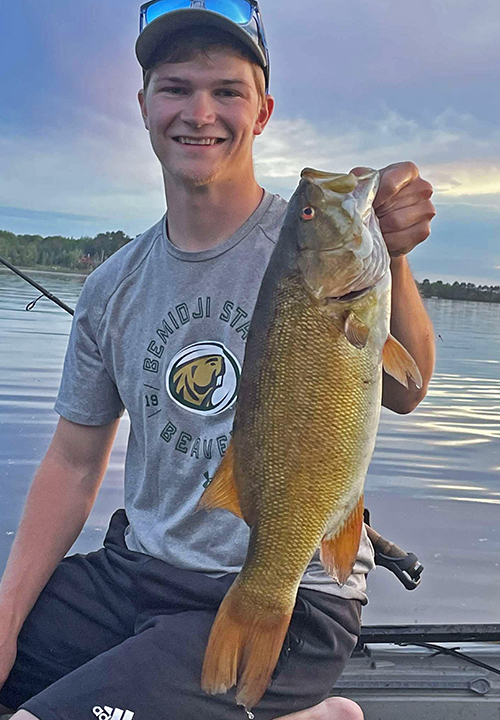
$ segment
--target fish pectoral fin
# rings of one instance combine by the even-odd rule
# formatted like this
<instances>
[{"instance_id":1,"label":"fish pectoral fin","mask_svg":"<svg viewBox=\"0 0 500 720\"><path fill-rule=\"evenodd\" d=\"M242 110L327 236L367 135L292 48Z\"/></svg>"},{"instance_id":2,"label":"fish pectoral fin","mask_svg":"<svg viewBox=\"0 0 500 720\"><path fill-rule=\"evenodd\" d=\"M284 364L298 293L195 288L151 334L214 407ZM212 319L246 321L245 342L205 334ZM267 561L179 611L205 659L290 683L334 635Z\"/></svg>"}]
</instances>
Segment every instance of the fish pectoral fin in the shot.
<instances>
[{"instance_id":1,"label":"fish pectoral fin","mask_svg":"<svg viewBox=\"0 0 500 720\"><path fill-rule=\"evenodd\" d=\"M366 345L370 331L369 327L365 324L351 311L347 316L344 323L344 334L348 341L356 348L361 349Z\"/></svg>"},{"instance_id":2,"label":"fish pectoral fin","mask_svg":"<svg viewBox=\"0 0 500 720\"><path fill-rule=\"evenodd\" d=\"M423 383L420 371L416 363L412 357L400 342L390 334L389 335L383 349L383 353L382 357L383 363L383 369L408 389L409 387L409 378L411 378L417 388L421 388Z\"/></svg>"},{"instance_id":3,"label":"fish pectoral fin","mask_svg":"<svg viewBox=\"0 0 500 720\"><path fill-rule=\"evenodd\" d=\"M347 580L352 570L358 553L363 522L364 496L361 495L356 506L347 519L342 527L333 537L326 535L322 539L320 551L320 559L326 572L342 586Z\"/></svg>"},{"instance_id":4,"label":"fish pectoral fin","mask_svg":"<svg viewBox=\"0 0 500 720\"><path fill-rule=\"evenodd\" d=\"M228 446L225 454L210 484L203 493L197 506L196 511L200 509L212 509L216 508L225 509L231 512L238 517L243 518L234 478L234 455L233 444L231 441Z\"/></svg>"}]
</instances>

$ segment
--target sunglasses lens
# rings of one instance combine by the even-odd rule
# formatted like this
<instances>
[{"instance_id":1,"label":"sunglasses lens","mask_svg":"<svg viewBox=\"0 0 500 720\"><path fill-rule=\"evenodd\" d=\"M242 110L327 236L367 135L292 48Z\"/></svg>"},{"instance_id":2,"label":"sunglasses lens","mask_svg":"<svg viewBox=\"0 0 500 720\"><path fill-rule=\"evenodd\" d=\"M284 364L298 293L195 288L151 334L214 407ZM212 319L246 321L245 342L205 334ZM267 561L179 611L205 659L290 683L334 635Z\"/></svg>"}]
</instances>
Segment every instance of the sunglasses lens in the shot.
<instances>
[{"instance_id":1,"label":"sunglasses lens","mask_svg":"<svg viewBox=\"0 0 500 720\"><path fill-rule=\"evenodd\" d=\"M159 2L153 3L146 8L144 20L145 20L144 25L148 24L157 18L171 11L190 7L190 0L157 0Z\"/></svg>"},{"instance_id":2,"label":"sunglasses lens","mask_svg":"<svg viewBox=\"0 0 500 720\"><path fill-rule=\"evenodd\" d=\"M245 0L206 0L205 9L221 14L238 24L245 24L249 23L252 16L252 8L249 2Z\"/></svg>"},{"instance_id":3,"label":"sunglasses lens","mask_svg":"<svg viewBox=\"0 0 500 720\"><path fill-rule=\"evenodd\" d=\"M206 0L204 4L205 9L211 11L218 13L238 24L245 24L249 23L252 15L252 8L250 4L247 0ZM192 4L190 0L159 0L147 7L142 18L142 25L148 24L157 18L169 12L180 9L191 8ZM198 7L202 7L201 2Z\"/></svg>"}]
</instances>

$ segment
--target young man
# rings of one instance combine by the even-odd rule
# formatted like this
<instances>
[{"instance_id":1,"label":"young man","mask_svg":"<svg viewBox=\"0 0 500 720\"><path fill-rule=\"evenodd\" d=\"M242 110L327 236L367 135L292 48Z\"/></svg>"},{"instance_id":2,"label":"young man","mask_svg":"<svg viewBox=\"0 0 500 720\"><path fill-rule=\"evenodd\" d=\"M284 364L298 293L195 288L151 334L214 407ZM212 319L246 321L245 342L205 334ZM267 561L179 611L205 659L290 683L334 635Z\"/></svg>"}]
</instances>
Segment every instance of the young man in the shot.
<instances>
[{"instance_id":1,"label":"young man","mask_svg":"<svg viewBox=\"0 0 500 720\"><path fill-rule=\"evenodd\" d=\"M208 696L200 688L201 663L216 610L243 562L248 540L247 525L227 512L193 513L229 442L233 412L248 326L262 277L280 229L287 203L258 187L252 168L252 143L268 123L275 103L267 91L269 65L260 17L254 0L225 1L216 13L200 7L168 11L170 3L158 0L143 6L144 29L135 48L146 75L138 99L153 147L162 167L168 210L166 218L115 254L87 279L76 311L56 410L61 416L54 438L33 483L0 590L0 704L17 709L16 720L90 720L127 720L147 718L223 720L245 716L234 700L234 688L225 695ZM315 556L304 576L292 622L270 687L254 711L257 719L270 720L291 712L294 720L320 720L363 717L356 704L340 699L325 699L351 653L359 629L360 607L365 601L365 576L374 562L365 534L353 574L342 589L326 576ZM408 412L423 398L433 367L432 331L404 255L427 236L432 215L431 189L410 162L385 168L375 204L391 255L394 287L392 330L417 361L425 384L407 391L386 377L383 402L397 412ZM125 510L114 514L103 549L93 554L62 559L82 529L104 475L122 409L129 411L131 424L125 472Z\"/></svg>"}]
</instances>

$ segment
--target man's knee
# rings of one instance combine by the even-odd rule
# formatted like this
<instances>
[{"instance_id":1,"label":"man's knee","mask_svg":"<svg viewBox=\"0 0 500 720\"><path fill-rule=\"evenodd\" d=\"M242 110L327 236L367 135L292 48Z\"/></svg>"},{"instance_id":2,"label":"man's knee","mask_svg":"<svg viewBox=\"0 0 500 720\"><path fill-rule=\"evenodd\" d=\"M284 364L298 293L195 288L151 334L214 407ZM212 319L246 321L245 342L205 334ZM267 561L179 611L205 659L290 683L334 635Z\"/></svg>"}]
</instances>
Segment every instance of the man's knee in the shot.
<instances>
[{"instance_id":1,"label":"man's knee","mask_svg":"<svg viewBox=\"0 0 500 720\"><path fill-rule=\"evenodd\" d=\"M364 716L361 708L354 702L346 698L338 697L330 697L319 704L315 706L289 715L283 716L276 720L364 720Z\"/></svg>"},{"instance_id":2,"label":"man's knee","mask_svg":"<svg viewBox=\"0 0 500 720\"><path fill-rule=\"evenodd\" d=\"M360 706L353 701L342 697L332 697L327 699L323 702L326 704L327 712L325 715L325 720L364 720L364 715Z\"/></svg>"},{"instance_id":3,"label":"man's knee","mask_svg":"<svg viewBox=\"0 0 500 720\"><path fill-rule=\"evenodd\" d=\"M20 709L22 710L18 710L12 717L11 720L39 720L38 718L31 713L25 710Z\"/></svg>"}]
</instances>

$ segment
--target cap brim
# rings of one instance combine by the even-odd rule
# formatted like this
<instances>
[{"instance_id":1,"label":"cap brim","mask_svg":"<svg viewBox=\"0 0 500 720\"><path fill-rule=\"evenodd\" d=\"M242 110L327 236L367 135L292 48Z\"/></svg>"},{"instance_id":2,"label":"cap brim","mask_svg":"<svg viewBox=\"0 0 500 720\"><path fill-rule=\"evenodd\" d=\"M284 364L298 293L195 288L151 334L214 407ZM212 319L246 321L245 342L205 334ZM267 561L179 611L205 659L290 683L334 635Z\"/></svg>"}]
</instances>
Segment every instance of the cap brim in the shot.
<instances>
[{"instance_id":1,"label":"cap brim","mask_svg":"<svg viewBox=\"0 0 500 720\"><path fill-rule=\"evenodd\" d=\"M230 20L219 14L205 9L185 8L170 12L155 19L145 27L137 39L135 48L137 59L145 71L154 65L155 56L161 45L167 42L168 37L185 29L197 26L208 27L215 27L226 31L233 35L251 51L260 65L265 69L267 64L264 54L247 32Z\"/></svg>"}]
</instances>

